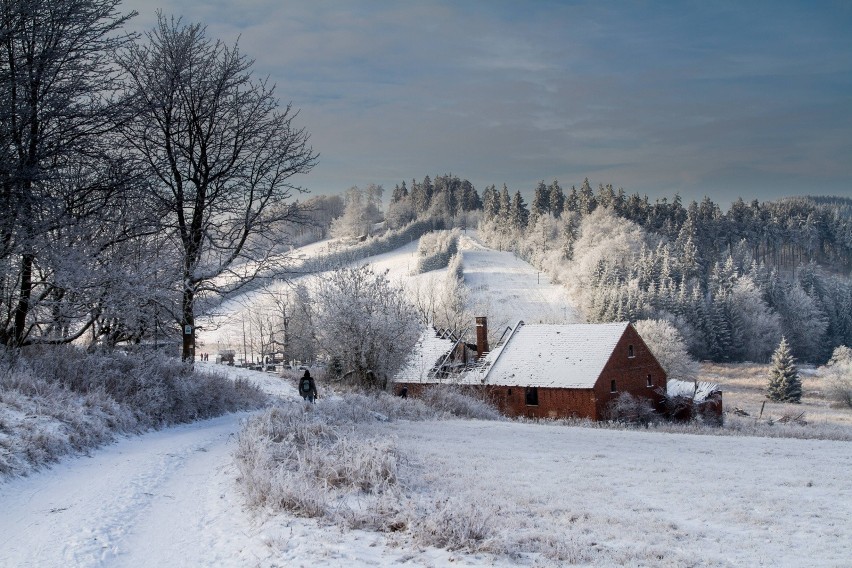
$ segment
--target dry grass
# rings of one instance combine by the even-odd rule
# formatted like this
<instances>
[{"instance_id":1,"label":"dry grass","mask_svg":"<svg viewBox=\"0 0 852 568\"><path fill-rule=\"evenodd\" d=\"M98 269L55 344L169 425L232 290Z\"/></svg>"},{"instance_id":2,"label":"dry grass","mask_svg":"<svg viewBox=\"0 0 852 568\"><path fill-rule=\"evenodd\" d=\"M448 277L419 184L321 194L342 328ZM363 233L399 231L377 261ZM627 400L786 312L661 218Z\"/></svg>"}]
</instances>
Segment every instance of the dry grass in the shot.
<instances>
[{"instance_id":1,"label":"dry grass","mask_svg":"<svg viewBox=\"0 0 852 568\"><path fill-rule=\"evenodd\" d=\"M779 419L785 416L797 416L804 412L802 419L813 425L828 425L852 428L852 409L840 407L832 402L828 396L826 381L820 369L804 366L799 368L802 382L802 396L800 404L774 402L766 399L766 391L770 370L770 364L756 364L750 363L730 364L701 363L698 380L714 382L719 384L723 392L724 410L729 417L736 408L742 409L752 417L759 417L763 406L762 419Z\"/></svg>"},{"instance_id":2,"label":"dry grass","mask_svg":"<svg viewBox=\"0 0 852 568\"><path fill-rule=\"evenodd\" d=\"M25 475L70 454L79 454L109 442L119 434L140 433L148 430L207 418L238 410L257 408L266 403L267 396L254 386L243 381L235 381L213 374L195 371L178 360L154 354L131 356L118 353L86 354L72 346L29 348L16 357L0 349L0 482L15 476Z\"/></svg>"}]
</instances>

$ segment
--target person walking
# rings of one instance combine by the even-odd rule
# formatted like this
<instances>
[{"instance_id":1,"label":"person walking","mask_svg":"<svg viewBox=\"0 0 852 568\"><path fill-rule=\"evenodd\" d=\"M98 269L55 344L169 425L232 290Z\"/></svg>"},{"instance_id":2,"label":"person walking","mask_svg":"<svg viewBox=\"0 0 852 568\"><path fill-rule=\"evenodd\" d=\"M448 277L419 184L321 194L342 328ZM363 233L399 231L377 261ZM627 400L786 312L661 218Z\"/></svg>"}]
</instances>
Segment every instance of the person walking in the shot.
<instances>
[{"instance_id":1,"label":"person walking","mask_svg":"<svg viewBox=\"0 0 852 568\"><path fill-rule=\"evenodd\" d=\"M318 397L316 385L314 380L311 376L309 370L306 369L303 376L299 382L299 391L303 399L313 404Z\"/></svg>"}]
</instances>

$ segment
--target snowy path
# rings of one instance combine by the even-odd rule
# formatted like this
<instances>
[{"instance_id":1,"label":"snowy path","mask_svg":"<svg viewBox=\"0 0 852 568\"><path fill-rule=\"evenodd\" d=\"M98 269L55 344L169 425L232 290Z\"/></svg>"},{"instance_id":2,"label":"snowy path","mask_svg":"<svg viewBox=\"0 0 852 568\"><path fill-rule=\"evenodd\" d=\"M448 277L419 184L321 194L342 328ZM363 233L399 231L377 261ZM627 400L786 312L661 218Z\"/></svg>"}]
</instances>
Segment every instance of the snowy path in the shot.
<instances>
[{"instance_id":1,"label":"snowy path","mask_svg":"<svg viewBox=\"0 0 852 568\"><path fill-rule=\"evenodd\" d=\"M471 291L474 302L488 301L493 312L492 319L509 325L523 319L526 323L576 323L581 321L576 311L569 302L565 288L552 283L548 275L509 252L501 252L485 247L472 236L462 236L460 241L464 270L464 281Z\"/></svg>"},{"instance_id":2,"label":"snowy path","mask_svg":"<svg viewBox=\"0 0 852 568\"><path fill-rule=\"evenodd\" d=\"M241 509L232 487L234 475L230 454L242 414L227 416L127 439L85 457L69 460L50 470L0 486L0 566L135 566L208 565L253 560L240 555L251 542L250 528L242 516L231 517L229 512Z\"/></svg>"},{"instance_id":3,"label":"snowy path","mask_svg":"<svg viewBox=\"0 0 852 568\"><path fill-rule=\"evenodd\" d=\"M241 420L250 413L239 413L132 437L92 452L91 457L72 458L46 471L0 485L0 567L199 566L273 566L276 552L270 546L269 528L257 523L245 510L236 488L236 471L232 457ZM298 399L293 385L274 376L241 369L198 363L201 368L213 369L255 382L268 393L286 400ZM310 524L301 523L300 531L311 530Z\"/></svg>"}]
</instances>

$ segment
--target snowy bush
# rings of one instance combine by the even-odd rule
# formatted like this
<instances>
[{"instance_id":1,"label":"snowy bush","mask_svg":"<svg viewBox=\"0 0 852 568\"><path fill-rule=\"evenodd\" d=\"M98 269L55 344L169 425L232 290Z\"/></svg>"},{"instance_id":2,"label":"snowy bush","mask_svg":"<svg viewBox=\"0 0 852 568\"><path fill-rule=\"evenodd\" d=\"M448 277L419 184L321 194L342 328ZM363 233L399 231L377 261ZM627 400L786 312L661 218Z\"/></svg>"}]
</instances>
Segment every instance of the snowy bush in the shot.
<instances>
[{"instance_id":1,"label":"snowy bush","mask_svg":"<svg viewBox=\"0 0 852 568\"><path fill-rule=\"evenodd\" d=\"M400 467L409 460L399 453L392 438L382 434L376 425L397 419L426 420L468 414L498 416L494 410L486 411L484 403L464 395L449 397L437 395L421 400L400 398L382 392L369 394L349 392L310 405L297 403L267 409L247 420L239 435L235 457L245 498L252 507L282 510L309 517L320 517L346 527L394 532L403 531L417 543L454 549L498 551L506 548L492 543L495 510L485 505L476 505L439 496L409 497L403 491ZM441 403L434 408L428 403Z\"/></svg>"},{"instance_id":2,"label":"snowy bush","mask_svg":"<svg viewBox=\"0 0 852 568\"><path fill-rule=\"evenodd\" d=\"M389 440L361 437L344 425L348 422L340 411L321 401L315 406L293 404L287 407L275 407L252 417L245 425L240 433L235 456L245 494L250 505L279 508L310 517L322 516L330 513L329 504L351 493L384 491L397 482L395 450Z\"/></svg>"},{"instance_id":3,"label":"snowy bush","mask_svg":"<svg viewBox=\"0 0 852 568\"><path fill-rule=\"evenodd\" d=\"M0 476L23 475L70 453L82 452L110 441L119 433L137 433L149 429L206 418L237 410L258 407L266 400L257 388L244 382L233 382L217 375L195 372L175 359L152 355L136 357L119 354L86 354L72 347L42 347L26 349L15 361L7 360L0 375Z\"/></svg>"},{"instance_id":4,"label":"snowy bush","mask_svg":"<svg viewBox=\"0 0 852 568\"><path fill-rule=\"evenodd\" d=\"M458 242L460 235L459 229L454 229L450 231L436 231L425 234L421 237L418 246L418 262L417 273L423 273L444 268L448 266L452 258L458 251Z\"/></svg>"},{"instance_id":5,"label":"snowy bush","mask_svg":"<svg viewBox=\"0 0 852 568\"><path fill-rule=\"evenodd\" d=\"M333 269L353 263L366 258L395 250L431 231L443 228L443 221L432 219L420 219L412 222L400 229L388 232L380 237L369 238L364 242L319 257L308 259L301 265L301 272L308 273L320 272ZM280 276L290 276L289 272Z\"/></svg>"},{"instance_id":6,"label":"snowy bush","mask_svg":"<svg viewBox=\"0 0 852 568\"><path fill-rule=\"evenodd\" d=\"M472 552L483 552L505 553L506 551L500 540L496 530L498 525L495 521L500 512L488 503L475 503L463 497L451 497L440 495L421 508L422 514L413 516L409 529L416 542L424 546L432 546L454 550L466 550Z\"/></svg>"},{"instance_id":7,"label":"snowy bush","mask_svg":"<svg viewBox=\"0 0 852 568\"><path fill-rule=\"evenodd\" d=\"M469 392L454 388L448 385L439 385L424 390L421 400L428 406L438 412L460 418L491 420L505 420L504 416L484 397L472 396Z\"/></svg>"},{"instance_id":8,"label":"snowy bush","mask_svg":"<svg viewBox=\"0 0 852 568\"><path fill-rule=\"evenodd\" d=\"M830 360L823 369L823 373L826 381L826 390L828 397L839 405L852 408L852 349L846 346L839 346L834 351Z\"/></svg>"},{"instance_id":9,"label":"snowy bush","mask_svg":"<svg viewBox=\"0 0 852 568\"><path fill-rule=\"evenodd\" d=\"M608 420L632 423L637 423L646 425L658 420L659 416L655 411L651 400L643 397L636 397L626 392L622 392L608 404L607 415Z\"/></svg>"},{"instance_id":10,"label":"snowy bush","mask_svg":"<svg viewBox=\"0 0 852 568\"><path fill-rule=\"evenodd\" d=\"M460 253L455 253L452 257L449 262L448 267L448 277L452 278L459 282L463 282L464 273L464 269L462 261L462 257Z\"/></svg>"}]
</instances>

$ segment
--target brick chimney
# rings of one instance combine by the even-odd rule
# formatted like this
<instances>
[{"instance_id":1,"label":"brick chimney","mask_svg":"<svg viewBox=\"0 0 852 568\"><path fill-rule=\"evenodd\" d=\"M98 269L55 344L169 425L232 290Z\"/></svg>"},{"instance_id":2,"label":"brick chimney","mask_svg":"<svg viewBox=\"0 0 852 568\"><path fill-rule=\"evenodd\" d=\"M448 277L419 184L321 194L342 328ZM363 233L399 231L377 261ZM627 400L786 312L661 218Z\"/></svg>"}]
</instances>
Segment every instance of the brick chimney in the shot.
<instances>
[{"instance_id":1,"label":"brick chimney","mask_svg":"<svg viewBox=\"0 0 852 568\"><path fill-rule=\"evenodd\" d=\"M475 317L476 327L477 349L477 359L482 358L489 349L487 335L487 317Z\"/></svg>"}]
</instances>

